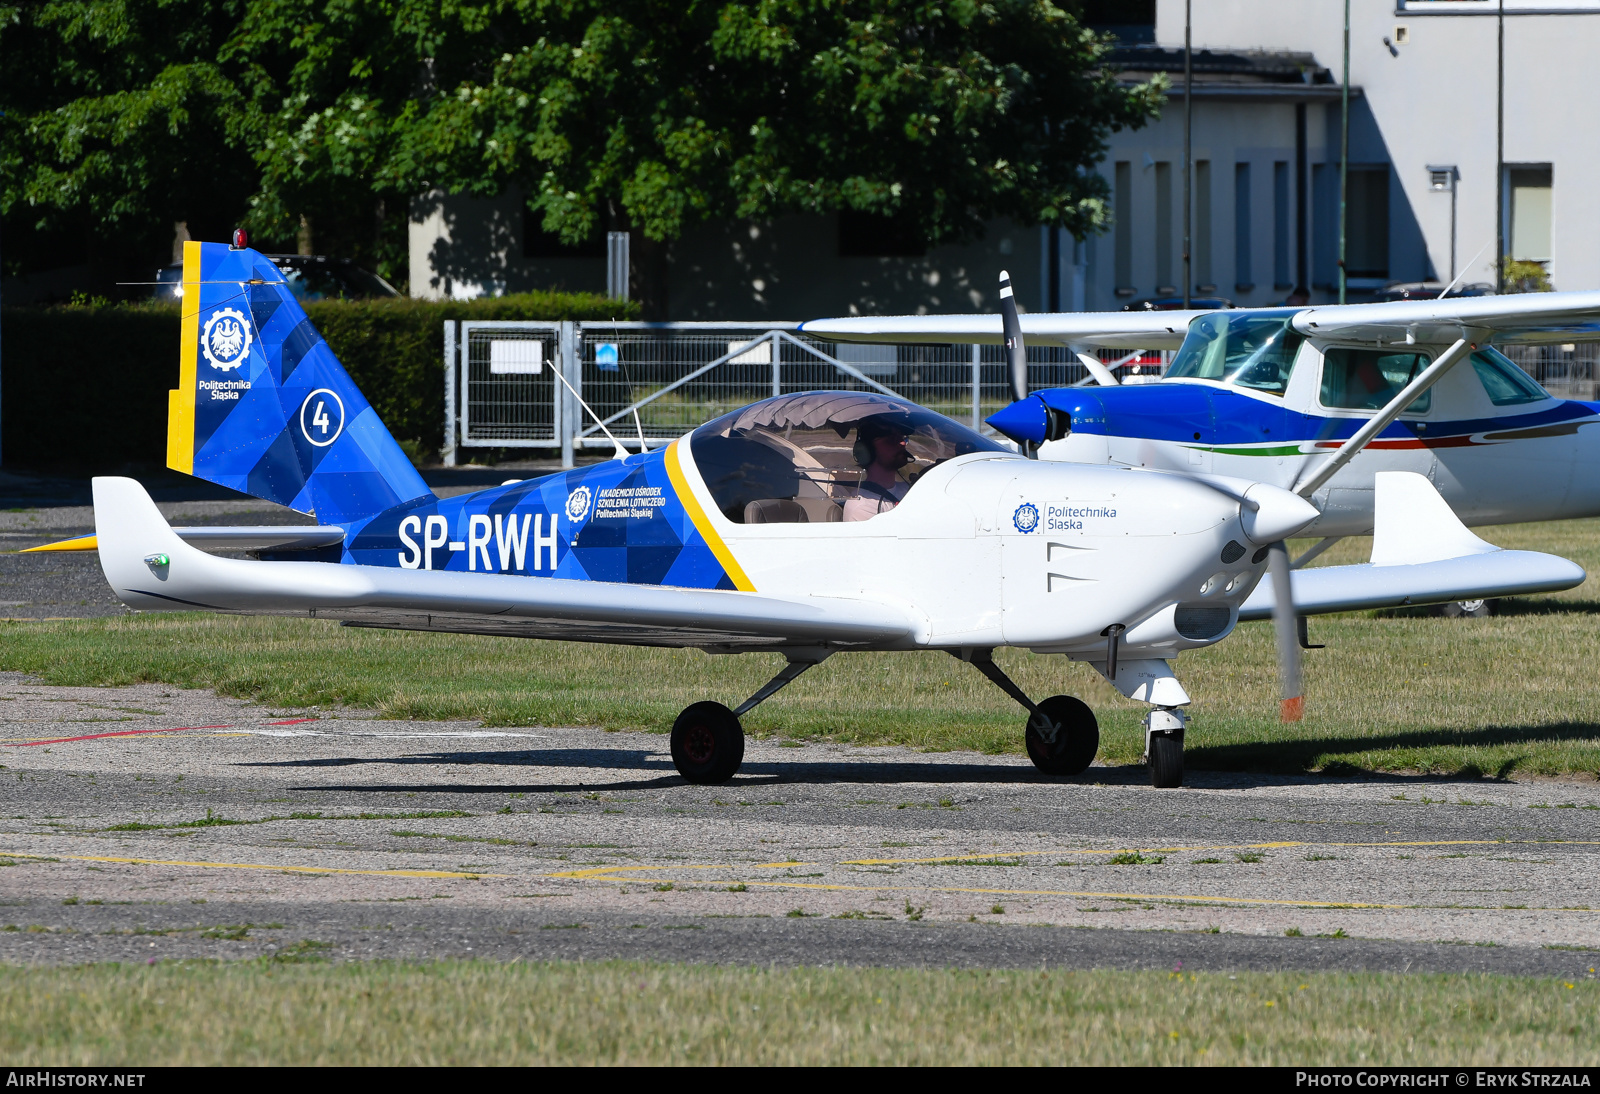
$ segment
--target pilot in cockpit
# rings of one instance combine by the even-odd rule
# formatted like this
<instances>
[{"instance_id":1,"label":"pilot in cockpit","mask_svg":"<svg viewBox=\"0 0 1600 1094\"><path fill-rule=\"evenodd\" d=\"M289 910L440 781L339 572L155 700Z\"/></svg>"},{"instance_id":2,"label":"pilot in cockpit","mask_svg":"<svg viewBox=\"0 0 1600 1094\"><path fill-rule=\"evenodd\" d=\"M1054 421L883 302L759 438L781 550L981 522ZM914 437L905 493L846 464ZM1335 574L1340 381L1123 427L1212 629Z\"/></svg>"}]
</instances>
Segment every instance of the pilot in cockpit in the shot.
<instances>
[{"instance_id":1,"label":"pilot in cockpit","mask_svg":"<svg viewBox=\"0 0 1600 1094\"><path fill-rule=\"evenodd\" d=\"M909 490L910 484L899 476L899 470L914 460L907 447L909 434L901 425L868 418L861 422L851 451L856 463L864 469L864 475L856 486L857 494L844 502L843 521L864 521L896 507Z\"/></svg>"}]
</instances>

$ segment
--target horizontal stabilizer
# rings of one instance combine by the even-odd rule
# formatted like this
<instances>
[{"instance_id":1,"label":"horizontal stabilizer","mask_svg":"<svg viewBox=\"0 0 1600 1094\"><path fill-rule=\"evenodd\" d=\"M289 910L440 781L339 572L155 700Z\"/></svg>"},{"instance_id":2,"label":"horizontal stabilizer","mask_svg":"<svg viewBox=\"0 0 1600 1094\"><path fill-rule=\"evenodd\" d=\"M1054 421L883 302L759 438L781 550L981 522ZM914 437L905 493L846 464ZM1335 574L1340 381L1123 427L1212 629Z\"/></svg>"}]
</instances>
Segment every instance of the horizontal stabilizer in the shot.
<instances>
[{"instance_id":1,"label":"horizontal stabilizer","mask_svg":"<svg viewBox=\"0 0 1600 1094\"><path fill-rule=\"evenodd\" d=\"M1586 579L1585 570L1568 560L1545 553L1497 549L1468 530L1424 476L1409 472L1379 472L1375 477L1375 527L1369 564L1325 567L1294 571L1291 580L1296 611L1302 615L1432 604L1559 591L1575 587ZM1270 574L1257 586L1240 610L1240 621L1272 618L1274 596Z\"/></svg>"},{"instance_id":2,"label":"horizontal stabilizer","mask_svg":"<svg viewBox=\"0 0 1600 1094\"><path fill-rule=\"evenodd\" d=\"M821 642L866 646L907 645L919 628L904 610L872 601L825 597L772 597L739 592L313 562L240 560L210 555L184 542L168 525L141 485L133 479L104 477L93 480L100 563L110 586L125 603L142 610L192 610L310 616L375 627L676 646L766 648Z\"/></svg>"},{"instance_id":3,"label":"horizontal stabilizer","mask_svg":"<svg viewBox=\"0 0 1600 1094\"><path fill-rule=\"evenodd\" d=\"M303 526L202 526L170 528L171 532L188 544L215 550L308 550L342 544L346 533L343 527ZM98 535L87 535L25 549L19 553L98 550Z\"/></svg>"}]
</instances>

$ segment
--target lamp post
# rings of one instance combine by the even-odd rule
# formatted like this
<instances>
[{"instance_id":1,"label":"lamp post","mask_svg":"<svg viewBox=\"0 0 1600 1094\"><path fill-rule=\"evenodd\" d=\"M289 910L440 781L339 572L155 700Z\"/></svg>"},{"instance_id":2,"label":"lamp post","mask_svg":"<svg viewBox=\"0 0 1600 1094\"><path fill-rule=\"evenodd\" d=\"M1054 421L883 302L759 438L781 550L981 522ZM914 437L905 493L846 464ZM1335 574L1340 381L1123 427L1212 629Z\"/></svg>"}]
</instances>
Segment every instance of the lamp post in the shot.
<instances>
[{"instance_id":1,"label":"lamp post","mask_svg":"<svg viewBox=\"0 0 1600 1094\"><path fill-rule=\"evenodd\" d=\"M1347 303L1347 203L1348 195L1350 48L1350 0L1345 0L1344 12L1343 63L1341 131L1340 188L1338 275L1338 301L1341 305Z\"/></svg>"},{"instance_id":2,"label":"lamp post","mask_svg":"<svg viewBox=\"0 0 1600 1094\"><path fill-rule=\"evenodd\" d=\"M1183 221L1182 260L1183 281L1182 302L1185 311L1191 307L1192 274L1191 268L1192 189L1192 0L1185 0L1184 94L1185 102L1183 142Z\"/></svg>"},{"instance_id":3,"label":"lamp post","mask_svg":"<svg viewBox=\"0 0 1600 1094\"><path fill-rule=\"evenodd\" d=\"M1504 0L1498 0L1497 29L1497 149L1495 175L1496 179L1496 207L1495 211L1496 229L1496 253L1495 258L1497 295L1505 292L1505 237L1504 98Z\"/></svg>"}]
</instances>

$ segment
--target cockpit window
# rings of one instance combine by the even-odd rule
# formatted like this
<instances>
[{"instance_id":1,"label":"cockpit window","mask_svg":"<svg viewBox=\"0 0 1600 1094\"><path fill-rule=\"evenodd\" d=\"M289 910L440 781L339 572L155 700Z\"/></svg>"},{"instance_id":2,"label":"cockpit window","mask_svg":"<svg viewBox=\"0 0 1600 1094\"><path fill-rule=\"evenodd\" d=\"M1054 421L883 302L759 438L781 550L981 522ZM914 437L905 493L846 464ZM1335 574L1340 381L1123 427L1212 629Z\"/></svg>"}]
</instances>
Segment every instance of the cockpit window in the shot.
<instances>
[{"instance_id":1,"label":"cockpit window","mask_svg":"<svg viewBox=\"0 0 1600 1094\"><path fill-rule=\"evenodd\" d=\"M867 519L894 508L927 470L950 458L972 452L1011 451L944 416L911 403L873 393L832 391L803 393L764 400L707 423L692 435L690 451L721 512L734 523L827 523Z\"/></svg>"},{"instance_id":2,"label":"cockpit window","mask_svg":"<svg viewBox=\"0 0 1600 1094\"><path fill-rule=\"evenodd\" d=\"M1164 377L1214 380L1275 395L1283 395L1303 338L1288 325L1298 309L1279 309L1244 313L1217 312L1192 320L1186 337Z\"/></svg>"},{"instance_id":3,"label":"cockpit window","mask_svg":"<svg viewBox=\"0 0 1600 1094\"><path fill-rule=\"evenodd\" d=\"M1487 347L1472 354L1472 364L1493 405L1500 406L1521 404L1545 400L1551 397L1535 380L1497 350Z\"/></svg>"},{"instance_id":4,"label":"cockpit window","mask_svg":"<svg viewBox=\"0 0 1600 1094\"><path fill-rule=\"evenodd\" d=\"M1320 395L1322 406L1333 408L1376 410L1383 408L1430 364L1430 358L1422 352L1336 347L1325 350ZM1406 409L1407 413L1427 413L1431 406L1432 388L1412 401Z\"/></svg>"}]
</instances>

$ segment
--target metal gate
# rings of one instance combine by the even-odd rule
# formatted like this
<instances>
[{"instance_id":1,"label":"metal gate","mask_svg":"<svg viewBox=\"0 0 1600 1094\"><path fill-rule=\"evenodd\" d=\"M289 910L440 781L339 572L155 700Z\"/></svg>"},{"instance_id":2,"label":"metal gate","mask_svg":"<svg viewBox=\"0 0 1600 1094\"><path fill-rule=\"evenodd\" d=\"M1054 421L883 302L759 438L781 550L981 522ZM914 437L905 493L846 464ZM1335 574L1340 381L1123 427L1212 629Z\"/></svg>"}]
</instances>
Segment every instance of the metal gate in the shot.
<instances>
[{"instance_id":1,"label":"metal gate","mask_svg":"<svg viewBox=\"0 0 1600 1094\"><path fill-rule=\"evenodd\" d=\"M629 448L656 447L721 414L765 397L808 390L873 390L906 398L987 431L981 421L1010 400L1002 347L965 345L871 345L824 342L795 332L795 324L500 321L445 322L446 421L444 463L454 465L457 447L559 449L566 467L581 448L612 449L612 437ZM1088 372L1066 346L1041 344L1028 347L1030 386L1045 387L1085 382Z\"/></svg>"}]
</instances>

